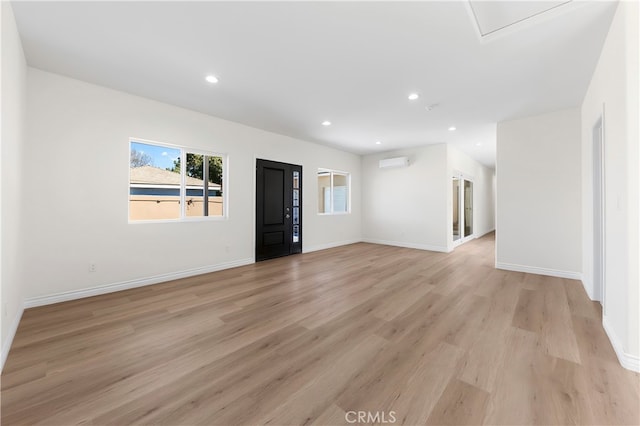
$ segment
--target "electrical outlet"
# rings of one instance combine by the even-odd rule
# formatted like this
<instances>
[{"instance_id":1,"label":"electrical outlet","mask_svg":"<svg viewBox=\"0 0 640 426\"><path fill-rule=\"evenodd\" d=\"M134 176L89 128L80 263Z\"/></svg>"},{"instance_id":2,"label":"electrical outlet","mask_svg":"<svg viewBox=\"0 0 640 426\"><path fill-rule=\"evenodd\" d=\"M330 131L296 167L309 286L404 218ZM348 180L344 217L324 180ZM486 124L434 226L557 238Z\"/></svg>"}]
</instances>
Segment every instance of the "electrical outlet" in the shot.
<instances>
[{"instance_id":1,"label":"electrical outlet","mask_svg":"<svg viewBox=\"0 0 640 426\"><path fill-rule=\"evenodd\" d=\"M96 272L97 267L96 264L96 263L91 262L89 265L89 272Z\"/></svg>"}]
</instances>

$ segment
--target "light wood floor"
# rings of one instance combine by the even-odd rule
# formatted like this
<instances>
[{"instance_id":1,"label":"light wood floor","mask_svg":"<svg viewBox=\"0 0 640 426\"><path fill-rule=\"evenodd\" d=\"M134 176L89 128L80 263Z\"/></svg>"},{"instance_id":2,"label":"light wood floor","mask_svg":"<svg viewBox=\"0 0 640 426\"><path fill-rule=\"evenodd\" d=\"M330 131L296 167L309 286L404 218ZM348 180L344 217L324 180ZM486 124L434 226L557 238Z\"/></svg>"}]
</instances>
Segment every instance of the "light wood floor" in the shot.
<instances>
[{"instance_id":1,"label":"light wood floor","mask_svg":"<svg viewBox=\"0 0 640 426\"><path fill-rule=\"evenodd\" d=\"M598 305L589 301L579 281L495 270L493 235L462 245L452 255L369 244L358 244L280 259L163 284L28 310L21 322L2 376L2 425L27 424L135 424L346 424L345 412L368 411L403 424L640 424L640 376L621 368L603 329Z\"/></svg>"}]
</instances>

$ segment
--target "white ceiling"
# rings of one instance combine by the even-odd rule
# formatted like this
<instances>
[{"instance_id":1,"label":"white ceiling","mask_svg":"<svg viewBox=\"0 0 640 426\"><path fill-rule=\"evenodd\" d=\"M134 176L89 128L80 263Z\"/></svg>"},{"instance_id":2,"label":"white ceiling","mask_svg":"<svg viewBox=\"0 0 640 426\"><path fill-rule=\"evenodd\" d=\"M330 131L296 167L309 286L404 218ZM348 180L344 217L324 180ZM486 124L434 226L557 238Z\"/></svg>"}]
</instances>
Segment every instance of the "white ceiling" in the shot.
<instances>
[{"instance_id":1,"label":"white ceiling","mask_svg":"<svg viewBox=\"0 0 640 426\"><path fill-rule=\"evenodd\" d=\"M498 121L579 105L586 90L614 12L616 3L574 1L482 37L472 8L467 1L423 2L12 2L28 63L32 66L271 131L363 154L434 143L451 143L491 168L495 163L495 128ZM208 73L218 76L219 84L211 85L203 80ZM421 98L411 102L406 97L415 91ZM331 120L332 126L321 126L322 120ZM437 104L430 112L425 106ZM489 22L505 22L488 17Z\"/></svg>"}]
</instances>

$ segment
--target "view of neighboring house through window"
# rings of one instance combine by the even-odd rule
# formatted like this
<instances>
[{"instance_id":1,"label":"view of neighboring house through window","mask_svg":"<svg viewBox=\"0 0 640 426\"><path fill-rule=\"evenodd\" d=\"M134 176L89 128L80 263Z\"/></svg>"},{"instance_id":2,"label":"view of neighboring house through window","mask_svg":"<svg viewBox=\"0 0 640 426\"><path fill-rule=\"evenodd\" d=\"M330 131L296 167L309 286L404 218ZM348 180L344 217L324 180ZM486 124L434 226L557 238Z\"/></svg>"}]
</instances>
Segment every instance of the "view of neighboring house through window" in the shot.
<instances>
[{"instance_id":1,"label":"view of neighboring house through window","mask_svg":"<svg viewBox=\"0 0 640 426\"><path fill-rule=\"evenodd\" d=\"M205 216L223 216L223 203L221 194L222 176L222 158L218 156L210 156L202 154L187 152L186 155L186 215L190 217Z\"/></svg>"},{"instance_id":2,"label":"view of neighboring house through window","mask_svg":"<svg viewBox=\"0 0 640 426\"><path fill-rule=\"evenodd\" d=\"M350 213L349 198L350 194L350 177L349 173L325 169L319 169L318 174L318 212L321 214L327 214Z\"/></svg>"},{"instance_id":3,"label":"view of neighboring house through window","mask_svg":"<svg viewBox=\"0 0 640 426\"><path fill-rule=\"evenodd\" d=\"M171 220L201 217L224 217L223 178L223 160L222 156L158 144L131 140L130 147L129 221Z\"/></svg>"}]
</instances>

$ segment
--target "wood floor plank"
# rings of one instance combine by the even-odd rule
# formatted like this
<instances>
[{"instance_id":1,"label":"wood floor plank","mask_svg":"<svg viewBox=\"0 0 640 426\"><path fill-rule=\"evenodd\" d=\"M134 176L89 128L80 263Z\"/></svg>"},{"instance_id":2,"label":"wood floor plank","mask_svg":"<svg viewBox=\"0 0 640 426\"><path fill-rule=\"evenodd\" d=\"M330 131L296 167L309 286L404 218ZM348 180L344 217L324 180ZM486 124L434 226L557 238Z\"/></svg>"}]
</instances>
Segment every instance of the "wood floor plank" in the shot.
<instances>
[{"instance_id":1,"label":"wood floor plank","mask_svg":"<svg viewBox=\"0 0 640 426\"><path fill-rule=\"evenodd\" d=\"M459 380L452 379L449 384L438 401L426 423L428 425L458 425L481 424L485 414L489 393Z\"/></svg>"},{"instance_id":2,"label":"wood floor plank","mask_svg":"<svg viewBox=\"0 0 640 426\"><path fill-rule=\"evenodd\" d=\"M294 353L288 352L288 356L282 356L276 364L269 367L270 374L266 379L248 387L246 393L216 412L205 423L214 422L218 424L259 424L262 419L282 404L289 396L298 392L329 369L335 367L351 348L355 347L372 336L368 333L359 333L349 338L350 345L336 345L333 336L327 338L323 346L307 347L303 350L298 350ZM303 409L312 417L317 408L317 399L312 405ZM325 408L325 401L319 400L321 408ZM190 423L190 417L186 416L186 421ZM278 419L271 419L276 424Z\"/></svg>"},{"instance_id":3,"label":"wood floor plank","mask_svg":"<svg viewBox=\"0 0 640 426\"><path fill-rule=\"evenodd\" d=\"M395 292L386 298L384 304L377 309L374 314L377 317L390 322L392 320L401 314L418 299L428 292L433 290L434 286L418 281L416 284L410 285L398 291L393 291Z\"/></svg>"},{"instance_id":4,"label":"wood floor plank","mask_svg":"<svg viewBox=\"0 0 640 426\"><path fill-rule=\"evenodd\" d=\"M478 321L482 331L469 348L459 367L458 378L472 385L489 392L494 392L496 379L501 367L508 348L506 343L510 332L513 317L521 288L521 282L505 280L495 287L490 300L490 305L485 315Z\"/></svg>"},{"instance_id":5,"label":"wood floor plank","mask_svg":"<svg viewBox=\"0 0 640 426\"><path fill-rule=\"evenodd\" d=\"M368 362L389 342L372 334L335 361L341 368L337 370L333 364L284 401L278 403L275 409L254 424L307 424L316 420L332 403L354 377L365 373Z\"/></svg>"},{"instance_id":6,"label":"wood floor plank","mask_svg":"<svg viewBox=\"0 0 640 426\"><path fill-rule=\"evenodd\" d=\"M585 366L588 372L586 376L588 382L587 389L590 405L594 418L594 424L625 425L640 425L640 374L621 369L619 363L600 360L590 359Z\"/></svg>"},{"instance_id":7,"label":"wood floor plank","mask_svg":"<svg viewBox=\"0 0 640 426\"><path fill-rule=\"evenodd\" d=\"M389 412L393 411L397 415L399 423L410 425L425 424L434 407L441 397L447 386L455 375L457 365L464 352L457 347L446 343L441 343L437 348L419 362L404 386L404 392L399 395L389 407Z\"/></svg>"},{"instance_id":8,"label":"wood floor plank","mask_svg":"<svg viewBox=\"0 0 640 426\"><path fill-rule=\"evenodd\" d=\"M505 282L513 283L520 282L514 278L518 274L511 271L500 270L498 269L494 269L477 285L473 289L474 294L479 296L494 297L499 290L505 285Z\"/></svg>"},{"instance_id":9,"label":"wood floor plank","mask_svg":"<svg viewBox=\"0 0 640 426\"><path fill-rule=\"evenodd\" d=\"M535 291L540 289L541 285L545 283L545 277L541 275L535 274L525 274L522 281L524 289L531 290Z\"/></svg>"},{"instance_id":10,"label":"wood floor plank","mask_svg":"<svg viewBox=\"0 0 640 426\"><path fill-rule=\"evenodd\" d=\"M580 281L567 279L563 279L562 282L564 286L567 297L567 300L571 315L581 316L589 318L598 319L601 317L601 308L598 302L589 300L583 285Z\"/></svg>"},{"instance_id":11,"label":"wood floor plank","mask_svg":"<svg viewBox=\"0 0 640 426\"><path fill-rule=\"evenodd\" d=\"M379 353L370 363L370 374L357 377L345 390L337 400L338 405L346 411L352 410L359 411L388 411L396 404L404 398L411 386L407 386L413 376L426 374L419 370L425 365L434 366L427 361L433 358L433 351L442 346L445 337L448 333L448 328L444 325L449 323L448 319L455 318L462 322L464 317L457 317L458 309L454 308L448 311L434 312L430 315L426 312L422 321L400 326L395 326L400 332L393 334L389 340L390 344L387 348ZM455 371L439 369L433 372L438 376L444 375L448 378ZM429 303L429 299L425 297L420 303ZM460 358L454 356L450 361L455 362ZM411 315L399 321L403 321L414 316ZM457 298L460 306L463 298ZM402 416L409 413L398 413ZM433 319L439 317L439 322ZM421 309L415 309L419 313Z\"/></svg>"},{"instance_id":12,"label":"wood floor plank","mask_svg":"<svg viewBox=\"0 0 640 426\"><path fill-rule=\"evenodd\" d=\"M592 410L589 395L588 370L574 363L557 357L551 373L548 377L549 383L549 392L558 425L574 425L595 424L595 419Z\"/></svg>"},{"instance_id":13,"label":"wood floor plank","mask_svg":"<svg viewBox=\"0 0 640 426\"><path fill-rule=\"evenodd\" d=\"M90 411L96 424L118 424L184 422L187 413L208 419L214 407L223 406L238 398L246 392L245 385L261 379L271 372L263 367L278 361L282 357L275 351L308 331L300 326L290 326L274 333L216 361L211 361L208 353L203 351L194 351L182 360L171 361L162 367L160 371L178 369L182 375L171 375L166 378L167 382L149 382L147 387L141 387L141 380L150 375L147 371L139 377L134 377L109 390L109 396L94 399L95 406ZM135 389L135 397L123 404L117 395L132 394L131 389ZM193 410L199 406L206 406L207 410ZM66 419L73 418L73 413L67 413Z\"/></svg>"},{"instance_id":14,"label":"wood floor plank","mask_svg":"<svg viewBox=\"0 0 640 426\"><path fill-rule=\"evenodd\" d=\"M314 420L311 424L315 426L340 425L346 425L350 424L347 420L347 413L335 404L331 404L323 413ZM351 417L348 419L351 420Z\"/></svg>"},{"instance_id":15,"label":"wood floor plank","mask_svg":"<svg viewBox=\"0 0 640 426\"><path fill-rule=\"evenodd\" d=\"M596 358L608 361L613 363L617 362L617 357L613 348L602 326L601 319L594 319L581 316L572 316L572 323L581 356L581 358L586 360Z\"/></svg>"},{"instance_id":16,"label":"wood floor plank","mask_svg":"<svg viewBox=\"0 0 640 426\"><path fill-rule=\"evenodd\" d=\"M448 332L443 340L457 347L466 350L473 346L476 341L484 336L485 320L489 312L491 305L491 300L486 297L472 295L466 297L466 302L461 308L465 311L459 315L465 318L465 321L452 322Z\"/></svg>"},{"instance_id":17,"label":"wood floor plank","mask_svg":"<svg viewBox=\"0 0 640 426\"><path fill-rule=\"evenodd\" d=\"M564 286L562 284L562 278L550 277L541 285L541 290L544 294L545 314L545 321L541 332L542 340L546 353L552 356L562 358L580 364L581 362L580 353L573 328L571 313Z\"/></svg>"},{"instance_id":18,"label":"wood floor plank","mask_svg":"<svg viewBox=\"0 0 640 426\"><path fill-rule=\"evenodd\" d=\"M544 327L545 318L547 315L544 300L544 295L542 291L534 290L522 289L519 294L518 300L512 322L512 326L534 332L541 332Z\"/></svg>"},{"instance_id":19,"label":"wood floor plank","mask_svg":"<svg viewBox=\"0 0 640 426\"><path fill-rule=\"evenodd\" d=\"M126 425L130 424L203 425L307 424L348 425L346 413L360 410L373 416L368 423L380 422L393 412L397 424L640 424L640 376L621 367L604 330L599 306L590 301L578 281L494 269L494 234L462 244L449 254L363 243L282 258L180 280L26 310L4 368L1 385L1 421L3 425Z\"/></svg>"},{"instance_id":20,"label":"wood floor plank","mask_svg":"<svg viewBox=\"0 0 640 426\"><path fill-rule=\"evenodd\" d=\"M553 401L545 384L547 380L546 376L552 367L552 359L543 353L538 335L533 332L514 327L510 327L505 338L507 343L505 356L501 360L500 373L497 378L494 392L490 395L484 420L484 424L491 425L522 425L526 424L541 425L547 425L558 424L553 415Z\"/></svg>"}]
</instances>

